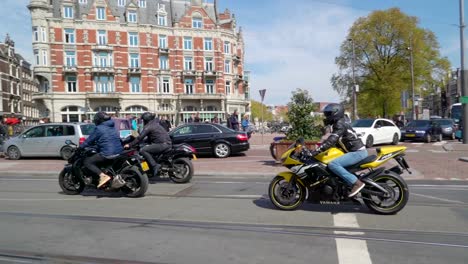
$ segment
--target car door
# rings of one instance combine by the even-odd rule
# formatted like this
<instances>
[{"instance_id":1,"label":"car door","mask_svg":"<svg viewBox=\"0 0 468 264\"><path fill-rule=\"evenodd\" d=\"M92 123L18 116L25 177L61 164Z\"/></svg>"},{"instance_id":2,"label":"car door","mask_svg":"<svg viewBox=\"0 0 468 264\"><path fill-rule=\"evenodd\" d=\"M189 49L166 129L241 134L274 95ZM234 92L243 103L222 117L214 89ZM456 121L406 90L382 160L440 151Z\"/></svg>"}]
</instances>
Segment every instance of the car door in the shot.
<instances>
[{"instance_id":1,"label":"car door","mask_svg":"<svg viewBox=\"0 0 468 264\"><path fill-rule=\"evenodd\" d=\"M76 134L74 126L70 125L53 125L49 126L46 126L47 156L60 156L61 149L65 146L65 141L68 140L75 141L74 135Z\"/></svg>"},{"instance_id":2,"label":"car door","mask_svg":"<svg viewBox=\"0 0 468 264\"><path fill-rule=\"evenodd\" d=\"M210 153L212 152L212 148L217 139L221 133L217 128L210 124L202 124L197 126L197 130L195 135L193 137L193 143L195 148L200 150L202 152L206 153Z\"/></svg>"},{"instance_id":3,"label":"car door","mask_svg":"<svg viewBox=\"0 0 468 264\"><path fill-rule=\"evenodd\" d=\"M392 123L388 121L384 120L380 121L383 123L383 134L384 136L383 143L391 143L393 140L393 136L396 134L394 133L399 134L399 129Z\"/></svg>"},{"instance_id":4,"label":"car door","mask_svg":"<svg viewBox=\"0 0 468 264\"><path fill-rule=\"evenodd\" d=\"M44 150L46 147L45 126L38 126L33 128L32 128L21 135L21 139L18 148L19 146L22 156L44 156Z\"/></svg>"},{"instance_id":5,"label":"car door","mask_svg":"<svg viewBox=\"0 0 468 264\"><path fill-rule=\"evenodd\" d=\"M373 130L374 144L379 144L383 142L384 142L385 135L384 128L384 124L382 120L376 120L376 121L374 124Z\"/></svg>"},{"instance_id":6,"label":"car door","mask_svg":"<svg viewBox=\"0 0 468 264\"><path fill-rule=\"evenodd\" d=\"M173 144L180 144L185 143L193 146L192 139L192 135L194 134L196 125L184 125L182 126L177 128L170 134L172 141Z\"/></svg>"}]
</instances>

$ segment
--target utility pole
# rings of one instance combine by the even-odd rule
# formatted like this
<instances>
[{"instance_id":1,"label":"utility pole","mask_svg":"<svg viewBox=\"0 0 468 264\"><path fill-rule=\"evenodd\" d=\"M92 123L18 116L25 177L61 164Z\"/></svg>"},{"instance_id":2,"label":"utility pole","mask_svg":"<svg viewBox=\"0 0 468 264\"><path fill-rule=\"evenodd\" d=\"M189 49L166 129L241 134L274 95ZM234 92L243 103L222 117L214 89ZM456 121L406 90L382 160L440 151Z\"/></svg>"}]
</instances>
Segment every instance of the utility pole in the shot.
<instances>
[{"instance_id":1,"label":"utility pole","mask_svg":"<svg viewBox=\"0 0 468 264\"><path fill-rule=\"evenodd\" d=\"M357 88L355 76L355 44L354 39L351 38L347 40L350 41L352 45L352 72L353 90L352 98L353 100L353 120L356 120L358 116L357 113L357 94L356 88Z\"/></svg>"},{"instance_id":2,"label":"utility pole","mask_svg":"<svg viewBox=\"0 0 468 264\"><path fill-rule=\"evenodd\" d=\"M464 20L464 0L460 0L460 34L461 56L461 89L462 95L461 99L462 107L462 115L461 117L463 129L463 144L468 144L468 88L466 87L465 72L465 61L464 52L465 48L464 41L464 30L466 26Z\"/></svg>"},{"instance_id":3,"label":"utility pole","mask_svg":"<svg viewBox=\"0 0 468 264\"><path fill-rule=\"evenodd\" d=\"M412 96L411 94L412 102L412 110L411 108L412 114L412 120L417 120L417 117L415 111L415 91L414 72L414 62L413 53L412 38L410 38L410 46L408 49L410 52L410 66L411 76L411 80Z\"/></svg>"}]
</instances>

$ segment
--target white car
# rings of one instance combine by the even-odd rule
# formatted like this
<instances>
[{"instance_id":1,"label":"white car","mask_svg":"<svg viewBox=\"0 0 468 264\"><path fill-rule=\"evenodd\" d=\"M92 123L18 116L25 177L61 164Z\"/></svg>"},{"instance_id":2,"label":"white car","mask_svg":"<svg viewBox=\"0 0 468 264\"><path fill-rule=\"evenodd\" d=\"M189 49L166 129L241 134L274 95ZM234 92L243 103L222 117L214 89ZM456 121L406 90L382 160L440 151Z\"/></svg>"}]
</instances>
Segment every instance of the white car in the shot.
<instances>
[{"instance_id":1,"label":"white car","mask_svg":"<svg viewBox=\"0 0 468 264\"><path fill-rule=\"evenodd\" d=\"M369 148L376 144L390 144L397 145L401 137L401 133L399 128L392 121L388 119L361 119L353 121L352 125L353 128L361 138L362 142Z\"/></svg>"}]
</instances>

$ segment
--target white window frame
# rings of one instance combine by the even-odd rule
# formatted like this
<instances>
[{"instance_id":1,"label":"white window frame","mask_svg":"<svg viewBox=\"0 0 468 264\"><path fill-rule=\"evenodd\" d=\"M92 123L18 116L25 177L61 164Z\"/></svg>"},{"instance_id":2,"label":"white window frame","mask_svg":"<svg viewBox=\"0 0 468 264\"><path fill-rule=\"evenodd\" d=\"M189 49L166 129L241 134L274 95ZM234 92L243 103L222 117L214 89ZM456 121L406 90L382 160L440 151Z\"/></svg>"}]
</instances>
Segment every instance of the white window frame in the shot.
<instances>
[{"instance_id":1,"label":"white window frame","mask_svg":"<svg viewBox=\"0 0 468 264\"><path fill-rule=\"evenodd\" d=\"M64 6L63 7L63 18L69 19L73 19L74 11L73 6L66 5Z\"/></svg>"},{"instance_id":2,"label":"white window frame","mask_svg":"<svg viewBox=\"0 0 468 264\"><path fill-rule=\"evenodd\" d=\"M40 35L39 28L41 27L35 27L37 26L33 27L33 42L39 42L40 40Z\"/></svg>"},{"instance_id":3,"label":"white window frame","mask_svg":"<svg viewBox=\"0 0 468 264\"><path fill-rule=\"evenodd\" d=\"M145 0L138 0L138 6L141 8L146 8L147 6L147 1Z\"/></svg>"},{"instance_id":4,"label":"white window frame","mask_svg":"<svg viewBox=\"0 0 468 264\"><path fill-rule=\"evenodd\" d=\"M162 81L162 86L161 93L165 94L169 94L171 93L170 84L170 79L168 78L163 78Z\"/></svg>"},{"instance_id":5,"label":"white window frame","mask_svg":"<svg viewBox=\"0 0 468 264\"><path fill-rule=\"evenodd\" d=\"M43 42L47 42L47 37L46 28L44 27L40 27L41 35L41 41Z\"/></svg>"},{"instance_id":6,"label":"white window frame","mask_svg":"<svg viewBox=\"0 0 468 264\"><path fill-rule=\"evenodd\" d=\"M118 6L121 7L125 7L126 5L126 0L118 0Z\"/></svg>"},{"instance_id":7,"label":"white window frame","mask_svg":"<svg viewBox=\"0 0 468 264\"><path fill-rule=\"evenodd\" d=\"M40 53L39 49L35 49L34 51L33 49L34 58L35 56L35 61L36 65L41 65L40 57Z\"/></svg>"},{"instance_id":8,"label":"white window frame","mask_svg":"<svg viewBox=\"0 0 468 264\"><path fill-rule=\"evenodd\" d=\"M212 57L209 57L205 58L205 71L208 72L213 72L214 70L214 61Z\"/></svg>"},{"instance_id":9,"label":"white window frame","mask_svg":"<svg viewBox=\"0 0 468 264\"><path fill-rule=\"evenodd\" d=\"M129 81L130 91L132 93L141 93L141 77L137 76L132 76ZM139 80L139 82L137 83L133 83L132 80L133 79L135 78L138 78Z\"/></svg>"},{"instance_id":10,"label":"white window frame","mask_svg":"<svg viewBox=\"0 0 468 264\"><path fill-rule=\"evenodd\" d=\"M161 48L165 48L163 49L167 48L167 35L159 35L159 47Z\"/></svg>"},{"instance_id":11,"label":"white window frame","mask_svg":"<svg viewBox=\"0 0 468 264\"><path fill-rule=\"evenodd\" d=\"M203 18L201 17L192 17L192 28L202 29L203 27Z\"/></svg>"},{"instance_id":12,"label":"white window frame","mask_svg":"<svg viewBox=\"0 0 468 264\"><path fill-rule=\"evenodd\" d=\"M168 68L169 64L168 66L169 63L168 62L168 59L169 61L168 56L162 55L164 56L160 56L159 60L160 64L160 69L163 70L168 70L169 66ZM162 59L165 58L165 60Z\"/></svg>"},{"instance_id":13,"label":"white window frame","mask_svg":"<svg viewBox=\"0 0 468 264\"><path fill-rule=\"evenodd\" d=\"M112 52L94 52L93 55L94 56L93 65L95 67L113 67L113 56ZM105 57L100 54L101 53L106 53L107 55Z\"/></svg>"},{"instance_id":14,"label":"white window frame","mask_svg":"<svg viewBox=\"0 0 468 264\"><path fill-rule=\"evenodd\" d=\"M190 83L184 83L184 88L185 88L184 90L185 94L194 94L194 83L192 82L193 83L188 84Z\"/></svg>"},{"instance_id":15,"label":"white window frame","mask_svg":"<svg viewBox=\"0 0 468 264\"><path fill-rule=\"evenodd\" d=\"M96 93L112 93L114 92L115 84L114 86L115 78L112 76L106 76L108 79L108 83L96 82L96 78L99 78L103 76L95 76L93 80L93 81L95 88Z\"/></svg>"},{"instance_id":16,"label":"white window frame","mask_svg":"<svg viewBox=\"0 0 468 264\"><path fill-rule=\"evenodd\" d=\"M105 30L99 30L97 31L98 39L97 37L98 45L107 45L107 31Z\"/></svg>"},{"instance_id":17,"label":"white window frame","mask_svg":"<svg viewBox=\"0 0 468 264\"><path fill-rule=\"evenodd\" d=\"M133 32L129 32L129 36L128 34L129 39L128 43L130 47L138 47L139 45L139 37L138 33ZM132 39L134 40L132 44ZM136 44L135 42L136 40Z\"/></svg>"},{"instance_id":18,"label":"white window frame","mask_svg":"<svg viewBox=\"0 0 468 264\"><path fill-rule=\"evenodd\" d=\"M184 70L187 71L192 71L193 69L193 57L192 57L186 56L188 57L184 57Z\"/></svg>"},{"instance_id":19,"label":"white window frame","mask_svg":"<svg viewBox=\"0 0 468 264\"><path fill-rule=\"evenodd\" d=\"M48 65L48 55L47 50L42 50L42 53L43 65L46 66Z\"/></svg>"},{"instance_id":20,"label":"white window frame","mask_svg":"<svg viewBox=\"0 0 468 264\"><path fill-rule=\"evenodd\" d=\"M136 11L132 10L130 10L129 12L128 10L127 17L127 21L131 23L137 23L138 21L138 16Z\"/></svg>"},{"instance_id":21,"label":"white window frame","mask_svg":"<svg viewBox=\"0 0 468 264\"><path fill-rule=\"evenodd\" d=\"M78 80L77 76L67 75L66 77L65 84L66 82L67 92L70 93L77 93L78 91ZM75 81L69 81L68 77L74 77L75 79Z\"/></svg>"},{"instance_id":22,"label":"white window frame","mask_svg":"<svg viewBox=\"0 0 468 264\"><path fill-rule=\"evenodd\" d=\"M130 68L139 68L140 66L140 55L137 53L129 53L129 64ZM131 55L133 55L138 55L135 57Z\"/></svg>"},{"instance_id":23,"label":"white window frame","mask_svg":"<svg viewBox=\"0 0 468 264\"><path fill-rule=\"evenodd\" d=\"M213 38L205 38L204 41L204 50L207 51L212 51L213 49Z\"/></svg>"},{"instance_id":24,"label":"white window frame","mask_svg":"<svg viewBox=\"0 0 468 264\"><path fill-rule=\"evenodd\" d=\"M206 89L206 93L209 94L214 94L215 81L214 80L207 80L205 85ZM210 83L208 83L208 81L212 82Z\"/></svg>"},{"instance_id":25,"label":"white window frame","mask_svg":"<svg viewBox=\"0 0 468 264\"><path fill-rule=\"evenodd\" d=\"M79 0L79 3L82 4L87 4L87 0Z\"/></svg>"},{"instance_id":26,"label":"white window frame","mask_svg":"<svg viewBox=\"0 0 468 264\"><path fill-rule=\"evenodd\" d=\"M76 66L76 52L74 51L65 51L65 65L69 67L72 67ZM67 54L70 53L73 52L73 55Z\"/></svg>"},{"instance_id":27,"label":"white window frame","mask_svg":"<svg viewBox=\"0 0 468 264\"><path fill-rule=\"evenodd\" d=\"M192 50L193 48L193 38L191 37L184 37L184 50Z\"/></svg>"},{"instance_id":28,"label":"white window frame","mask_svg":"<svg viewBox=\"0 0 468 264\"><path fill-rule=\"evenodd\" d=\"M158 14L158 25L161 26L167 26L167 15L163 14Z\"/></svg>"},{"instance_id":29,"label":"white window frame","mask_svg":"<svg viewBox=\"0 0 468 264\"><path fill-rule=\"evenodd\" d=\"M226 95L230 95L231 93L231 83L230 81L226 81L225 84L225 89Z\"/></svg>"},{"instance_id":30,"label":"white window frame","mask_svg":"<svg viewBox=\"0 0 468 264\"><path fill-rule=\"evenodd\" d=\"M231 61L229 60L225 60L225 64L224 67L225 73L231 73Z\"/></svg>"},{"instance_id":31,"label":"white window frame","mask_svg":"<svg viewBox=\"0 0 468 264\"><path fill-rule=\"evenodd\" d=\"M75 44L76 42L76 33L75 29L65 28L64 31L64 42L67 44ZM67 32L67 30L71 30L73 32Z\"/></svg>"},{"instance_id":32,"label":"white window frame","mask_svg":"<svg viewBox=\"0 0 468 264\"><path fill-rule=\"evenodd\" d=\"M105 7L99 6L100 7L96 7L96 20L106 20L106 9Z\"/></svg>"},{"instance_id":33,"label":"white window frame","mask_svg":"<svg viewBox=\"0 0 468 264\"><path fill-rule=\"evenodd\" d=\"M231 52L231 43L229 41L225 41L224 44L224 53L226 54L230 54Z\"/></svg>"}]
</instances>

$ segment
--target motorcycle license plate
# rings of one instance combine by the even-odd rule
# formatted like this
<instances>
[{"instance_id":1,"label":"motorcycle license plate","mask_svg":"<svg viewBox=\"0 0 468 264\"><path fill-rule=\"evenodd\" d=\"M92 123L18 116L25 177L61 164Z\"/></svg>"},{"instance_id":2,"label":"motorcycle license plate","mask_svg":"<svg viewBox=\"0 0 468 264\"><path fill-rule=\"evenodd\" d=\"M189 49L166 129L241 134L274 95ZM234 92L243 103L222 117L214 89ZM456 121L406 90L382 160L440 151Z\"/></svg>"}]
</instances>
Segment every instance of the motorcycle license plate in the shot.
<instances>
[{"instance_id":1,"label":"motorcycle license plate","mask_svg":"<svg viewBox=\"0 0 468 264\"><path fill-rule=\"evenodd\" d=\"M195 154L191 155L193 156L193 160L197 160L197 156Z\"/></svg>"},{"instance_id":2,"label":"motorcycle license plate","mask_svg":"<svg viewBox=\"0 0 468 264\"><path fill-rule=\"evenodd\" d=\"M149 166L147 162L145 161L141 163L141 166L144 172L149 171Z\"/></svg>"},{"instance_id":3,"label":"motorcycle license plate","mask_svg":"<svg viewBox=\"0 0 468 264\"><path fill-rule=\"evenodd\" d=\"M413 134L406 134L406 137L414 137L417 135Z\"/></svg>"}]
</instances>

